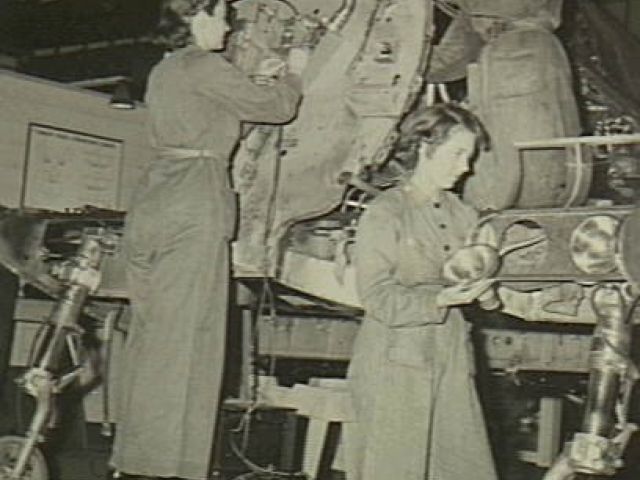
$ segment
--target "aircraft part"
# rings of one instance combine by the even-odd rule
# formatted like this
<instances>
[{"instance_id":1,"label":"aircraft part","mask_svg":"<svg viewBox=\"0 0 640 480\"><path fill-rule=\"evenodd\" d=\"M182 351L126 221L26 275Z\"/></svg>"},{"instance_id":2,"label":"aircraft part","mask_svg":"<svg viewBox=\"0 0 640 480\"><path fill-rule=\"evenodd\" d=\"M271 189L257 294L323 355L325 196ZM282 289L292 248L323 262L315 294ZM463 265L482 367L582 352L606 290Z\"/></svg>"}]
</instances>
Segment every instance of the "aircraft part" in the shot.
<instances>
[{"instance_id":1,"label":"aircraft part","mask_svg":"<svg viewBox=\"0 0 640 480\"><path fill-rule=\"evenodd\" d=\"M45 340L34 348L36 360L20 379L20 383L26 393L35 399L35 408L24 439L9 437L0 437L0 452L2 456L0 467L0 480L17 480L28 479L47 480L47 472L41 468L41 456L37 444L43 441L47 429L54 423L55 396L81 377L86 367L78 363L70 373L60 374L64 351L68 349L75 364L78 341L83 332L78 322L88 296L97 290L101 277L99 269L105 253L113 253L117 240L116 235L103 229L87 229L76 254L67 261L58 264L55 273L63 287L59 297L47 321L44 336Z\"/></svg>"},{"instance_id":2,"label":"aircraft part","mask_svg":"<svg viewBox=\"0 0 640 480\"><path fill-rule=\"evenodd\" d=\"M638 379L638 372L630 357L631 343L632 314L637 302L637 298L629 302L619 285L602 285L593 292L592 299L593 307L598 317L592 340L589 359L589 381L586 404L581 431L575 434L565 453L561 455L546 475L544 480L557 480L573 478L575 473L582 473L592 475L613 475L622 465L621 457L632 433L637 430L637 426L627 421L628 408L633 384Z\"/></svg>"},{"instance_id":3,"label":"aircraft part","mask_svg":"<svg viewBox=\"0 0 640 480\"><path fill-rule=\"evenodd\" d=\"M619 252L618 261L620 270L624 272L626 278L632 283L636 290L640 291L640 243L637 238L640 238L640 209L636 208L631 215L629 215L621 228L618 248Z\"/></svg>"},{"instance_id":4,"label":"aircraft part","mask_svg":"<svg viewBox=\"0 0 640 480\"><path fill-rule=\"evenodd\" d=\"M317 43L302 45L313 50L304 75L304 98L297 119L286 127L261 127L253 130L242 143L234 160L234 184L241 197L241 211L237 244L233 247L237 273L249 272L269 273L275 265L277 245L288 227L294 222L326 213L338 205L345 190L344 180L359 173L363 167L381 163L386 159L394 140L393 127L413 101L421 87L421 76L429 50L432 14L431 2L422 0L356 0L340 15L341 30L325 28L320 34L306 35L306 41L311 37ZM234 61L243 65L252 63L243 61L243 45L236 45ZM248 12L252 4L257 9L261 3L248 0L243 3ZM270 22L270 28L277 28L283 22L293 23L290 19ZM272 44L262 49L262 54L277 51ZM247 13L246 28L251 24L250 19L260 18ZM286 46L296 46L296 42L289 39Z\"/></svg>"},{"instance_id":5,"label":"aircraft part","mask_svg":"<svg viewBox=\"0 0 640 480\"><path fill-rule=\"evenodd\" d=\"M12 471L16 463L25 442L25 438L13 436L0 437L0 480L46 480L49 478L47 465L43 455L37 448L33 451L24 469L24 473L19 476L12 475Z\"/></svg>"}]
</instances>

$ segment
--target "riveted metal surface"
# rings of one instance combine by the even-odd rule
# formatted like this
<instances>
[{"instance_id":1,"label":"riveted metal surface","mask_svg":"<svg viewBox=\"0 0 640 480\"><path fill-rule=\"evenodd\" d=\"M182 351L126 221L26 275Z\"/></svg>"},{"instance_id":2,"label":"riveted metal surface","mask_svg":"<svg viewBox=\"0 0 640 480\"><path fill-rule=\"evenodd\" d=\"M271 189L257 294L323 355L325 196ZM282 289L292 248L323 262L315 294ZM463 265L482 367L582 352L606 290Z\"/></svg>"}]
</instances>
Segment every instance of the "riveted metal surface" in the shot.
<instances>
[{"instance_id":1,"label":"riveted metal surface","mask_svg":"<svg viewBox=\"0 0 640 480\"><path fill-rule=\"evenodd\" d=\"M575 230L588 219L593 217L606 216L623 221L633 213L633 207L624 206L601 209L583 207L567 209L521 210L507 211L494 216L487 222L492 226L501 242L500 249L516 243L543 236L543 240L527 247L516 249L504 255L497 277L505 282L574 281L587 282L610 281L623 281L625 278L619 268L614 268L605 273L586 273L577 266L571 254L571 240ZM628 230L627 235L632 237L640 232L640 220L633 231ZM640 276L640 267L635 272Z\"/></svg>"},{"instance_id":2,"label":"riveted metal surface","mask_svg":"<svg viewBox=\"0 0 640 480\"><path fill-rule=\"evenodd\" d=\"M619 252L618 261L618 266L625 276L636 288L640 288L640 208L635 208L630 214L625 217L620 234L618 248Z\"/></svg>"}]
</instances>

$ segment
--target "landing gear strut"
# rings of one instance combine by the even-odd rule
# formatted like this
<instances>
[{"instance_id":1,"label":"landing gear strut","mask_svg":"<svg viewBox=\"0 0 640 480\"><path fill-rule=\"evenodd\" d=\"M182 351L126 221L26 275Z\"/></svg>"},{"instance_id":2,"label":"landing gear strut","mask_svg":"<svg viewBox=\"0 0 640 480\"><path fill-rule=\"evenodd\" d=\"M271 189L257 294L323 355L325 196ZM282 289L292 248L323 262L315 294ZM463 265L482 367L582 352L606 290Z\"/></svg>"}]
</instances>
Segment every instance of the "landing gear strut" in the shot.
<instances>
[{"instance_id":1,"label":"landing gear strut","mask_svg":"<svg viewBox=\"0 0 640 480\"><path fill-rule=\"evenodd\" d=\"M593 307L598 316L590 352L589 382L586 407L581 431L576 433L565 452L557 460L545 476L543 480L565 480L572 479L579 473L594 475L614 475L617 469L622 466L622 455L631 435L638 429L636 425L627 421L627 415L631 392L634 383L639 377L637 368L630 358L632 317L638 298L629 303L622 287L602 285L596 289L592 298Z\"/></svg>"},{"instance_id":2,"label":"landing gear strut","mask_svg":"<svg viewBox=\"0 0 640 480\"><path fill-rule=\"evenodd\" d=\"M55 396L85 373L87 366L80 362L78 352L80 337L83 331L78 322L88 296L97 290L100 282L100 267L104 254L113 252L117 243L117 235L102 228L96 229L85 229L77 253L67 261L59 265L54 273L62 284L61 292L46 325L45 339L38 350L35 364L17 381L26 393L35 398L36 407L27 432L24 438L11 436L0 438L0 480L48 480L48 474L44 458L37 445L44 440L44 435L53 422ZM65 349L69 352L73 365L72 371L65 374L58 373Z\"/></svg>"}]
</instances>

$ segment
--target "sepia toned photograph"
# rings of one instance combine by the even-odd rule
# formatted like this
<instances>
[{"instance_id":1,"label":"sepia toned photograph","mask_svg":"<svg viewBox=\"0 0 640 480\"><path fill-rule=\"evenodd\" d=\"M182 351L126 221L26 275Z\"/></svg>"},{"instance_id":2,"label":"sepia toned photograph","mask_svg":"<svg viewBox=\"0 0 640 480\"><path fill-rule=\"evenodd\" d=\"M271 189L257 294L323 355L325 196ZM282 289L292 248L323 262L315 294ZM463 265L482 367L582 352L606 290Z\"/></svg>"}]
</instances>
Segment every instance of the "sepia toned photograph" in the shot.
<instances>
[{"instance_id":1,"label":"sepia toned photograph","mask_svg":"<svg viewBox=\"0 0 640 480\"><path fill-rule=\"evenodd\" d=\"M0 480L637 480L640 476L640 227L640 0L0 0Z\"/></svg>"}]
</instances>

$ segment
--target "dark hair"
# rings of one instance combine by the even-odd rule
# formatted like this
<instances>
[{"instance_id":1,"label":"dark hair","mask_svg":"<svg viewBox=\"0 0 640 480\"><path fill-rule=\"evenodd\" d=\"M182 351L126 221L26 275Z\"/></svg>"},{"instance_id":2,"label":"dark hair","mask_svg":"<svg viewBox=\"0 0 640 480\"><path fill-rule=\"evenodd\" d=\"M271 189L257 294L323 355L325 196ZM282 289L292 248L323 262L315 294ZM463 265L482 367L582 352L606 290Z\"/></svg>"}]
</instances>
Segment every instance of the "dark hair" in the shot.
<instances>
[{"instance_id":1,"label":"dark hair","mask_svg":"<svg viewBox=\"0 0 640 480\"><path fill-rule=\"evenodd\" d=\"M407 114L398 126L399 139L396 145L396 155L407 168L413 168L417 159L417 151L421 142L426 142L433 145L439 145L447 139L452 129L457 126L462 126L475 135L475 146L477 150L487 150L491 147L488 133L478 117L468 110L454 103L446 103L427 107L420 106Z\"/></svg>"},{"instance_id":2,"label":"dark hair","mask_svg":"<svg viewBox=\"0 0 640 480\"><path fill-rule=\"evenodd\" d=\"M157 29L157 41L171 49L180 48L189 44L191 39L189 23L183 18L195 15L199 10L203 10L211 16L219 3L226 0L163 0L160 13L160 17Z\"/></svg>"}]
</instances>

